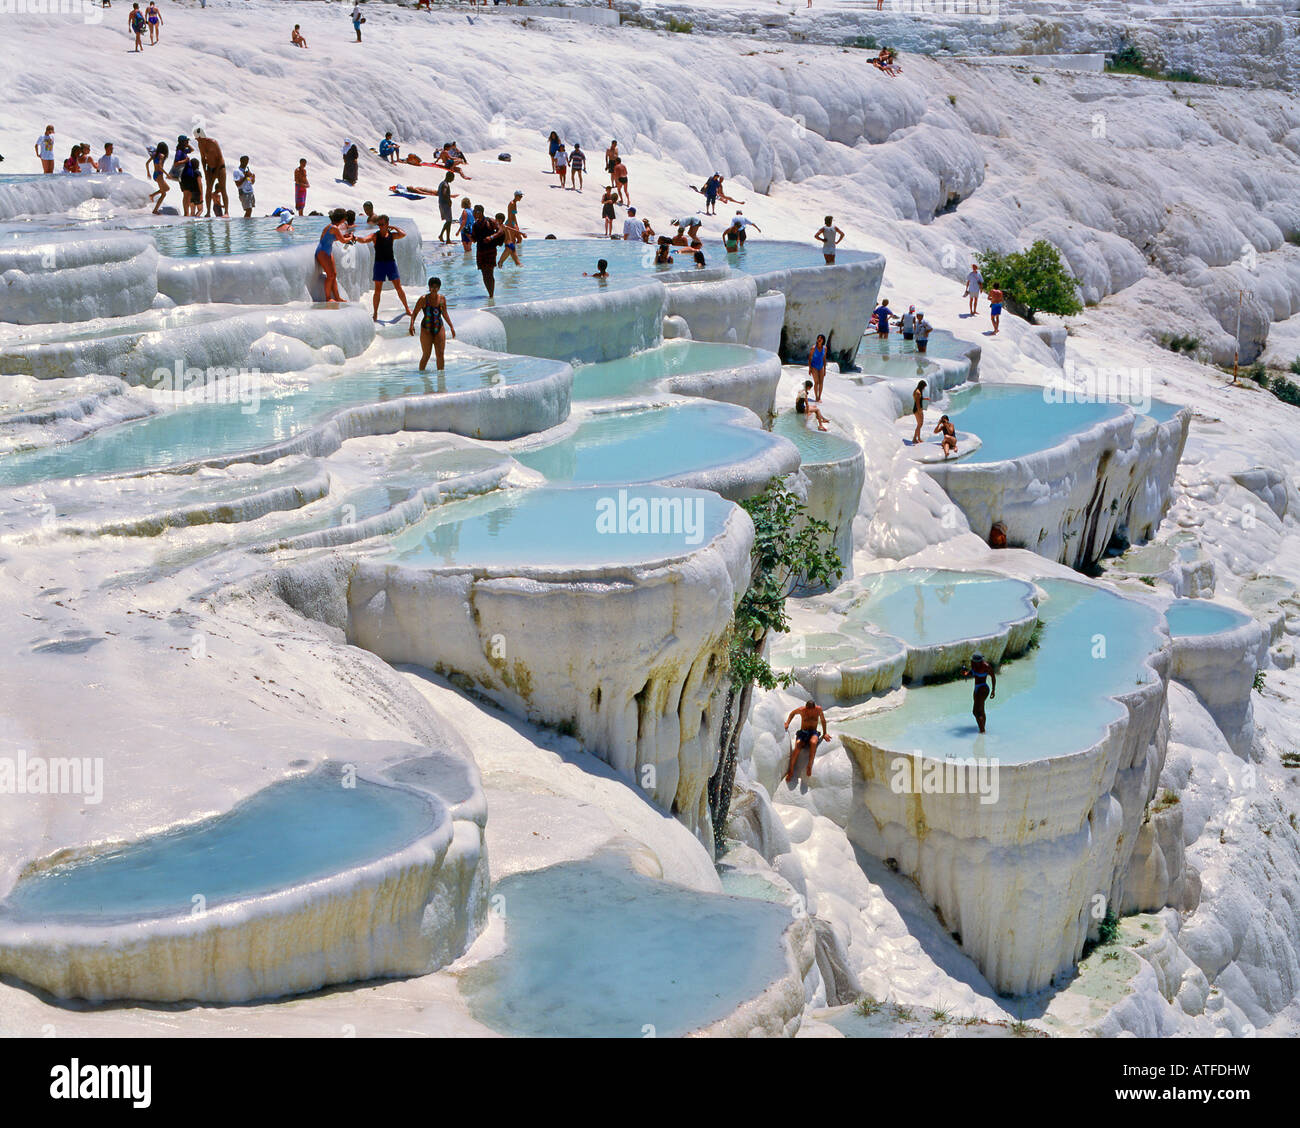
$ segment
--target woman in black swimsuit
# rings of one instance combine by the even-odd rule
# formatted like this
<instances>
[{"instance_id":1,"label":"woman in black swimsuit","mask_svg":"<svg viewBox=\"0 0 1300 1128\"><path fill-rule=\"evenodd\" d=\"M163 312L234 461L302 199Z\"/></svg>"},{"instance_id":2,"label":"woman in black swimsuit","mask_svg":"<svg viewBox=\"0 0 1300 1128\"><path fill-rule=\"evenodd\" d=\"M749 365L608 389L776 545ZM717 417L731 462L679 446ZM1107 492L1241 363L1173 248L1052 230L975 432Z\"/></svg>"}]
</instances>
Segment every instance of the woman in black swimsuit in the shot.
<instances>
[{"instance_id":1,"label":"woman in black swimsuit","mask_svg":"<svg viewBox=\"0 0 1300 1128\"><path fill-rule=\"evenodd\" d=\"M828 420L816 405L809 401L809 396L813 389L813 384L812 380L806 380L803 389L797 394L795 402L795 410L797 414L806 415L810 414L816 418L819 431L828 431L826 424Z\"/></svg>"},{"instance_id":2,"label":"woman in black swimsuit","mask_svg":"<svg viewBox=\"0 0 1300 1128\"><path fill-rule=\"evenodd\" d=\"M612 186L607 186L602 197L602 217L604 221L605 235L612 237L612 226L616 215L614 206L616 198L615 192Z\"/></svg>"},{"instance_id":3,"label":"woman in black swimsuit","mask_svg":"<svg viewBox=\"0 0 1300 1128\"><path fill-rule=\"evenodd\" d=\"M444 352L446 337L446 328L450 328L452 337L457 335L449 316L445 298L440 294L441 280L437 276L428 279L428 292L420 297L412 311L408 335L414 335L416 317L422 315L420 336L422 352L419 368L420 372L425 372L431 350L436 352L436 369L441 373L444 369Z\"/></svg>"}]
</instances>

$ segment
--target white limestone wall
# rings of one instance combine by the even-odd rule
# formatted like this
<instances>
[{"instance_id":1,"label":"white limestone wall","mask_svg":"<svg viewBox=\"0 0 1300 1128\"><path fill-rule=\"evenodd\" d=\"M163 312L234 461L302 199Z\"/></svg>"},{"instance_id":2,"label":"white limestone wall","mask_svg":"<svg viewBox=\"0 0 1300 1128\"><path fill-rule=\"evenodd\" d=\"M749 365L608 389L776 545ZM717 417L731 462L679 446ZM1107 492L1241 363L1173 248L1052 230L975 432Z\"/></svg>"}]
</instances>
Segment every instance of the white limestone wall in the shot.
<instances>
[{"instance_id":1,"label":"white limestone wall","mask_svg":"<svg viewBox=\"0 0 1300 1128\"><path fill-rule=\"evenodd\" d=\"M774 409L776 392L781 376L781 362L774 352L757 358L754 363L716 369L703 373L673 376L662 382L662 387L676 394L703 398L735 404L751 411L761 420L770 420Z\"/></svg>"},{"instance_id":2,"label":"white limestone wall","mask_svg":"<svg viewBox=\"0 0 1300 1128\"><path fill-rule=\"evenodd\" d=\"M129 315L148 309L157 297L159 258L151 237L123 232L35 233L29 238L0 247L0 321L33 324L52 322L76 323L93 318Z\"/></svg>"},{"instance_id":3,"label":"white limestone wall","mask_svg":"<svg viewBox=\"0 0 1300 1128\"><path fill-rule=\"evenodd\" d=\"M427 973L463 950L467 931L446 938L438 935L450 914L437 911L426 924L425 912L438 886L442 902L466 903L475 884L465 845L458 849L454 874L438 875L453 842L455 827L447 806L428 793L429 828L404 849L378 860L301 885L174 918L137 920L107 925L26 923L0 919L0 969L59 997L98 1002L117 999L232 1004L314 990L332 983Z\"/></svg>"},{"instance_id":4,"label":"white limestone wall","mask_svg":"<svg viewBox=\"0 0 1300 1128\"><path fill-rule=\"evenodd\" d=\"M266 372L293 371L320 363L340 363L365 351L376 336L369 310L359 305L334 309L309 308L249 310L247 306L151 311L122 320L104 319L100 336L59 341L54 333L35 341L0 342L0 369L48 380L94 373L114 375L133 386L157 384L154 375L160 368L172 374L178 360L184 368L254 368ZM78 325L79 335L88 326Z\"/></svg>"},{"instance_id":5,"label":"white limestone wall","mask_svg":"<svg viewBox=\"0 0 1300 1128\"><path fill-rule=\"evenodd\" d=\"M616 359L656 346L661 342L666 288L657 281L631 288L570 298L493 306L492 313L506 329L508 349L512 353L570 361L598 362Z\"/></svg>"},{"instance_id":6,"label":"white limestone wall","mask_svg":"<svg viewBox=\"0 0 1300 1128\"><path fill-rule=\"evenodd\" d=\"M1126 710L1095 746L1071 755L1053 755L1045 733L1044 759L1020 765L1000 765L998 802L984 805L976 794L896 794L890 786L896 759L910 757L840 733L854 761L853 812L846 829L852 842L877 857L896 860L900 871L913 878L948 930L960 935L960 944L997 991L1010 995L1034 992L1069 974L1101 917L1093 915L1097 905L1119 908L1143 816L1163 765L1168 734L1165 702L1170 655L1167 644L1149 660L1153 678L1119 699Z\"/></svg>"},{"instance_id":7,"label":"white limestone wall","mask_svg":"<svg viewBox=\"0 0 1300 1128\"><path fill-rule=\"evenodd\" d=\"M785 294L778 290L772 290L758 294L756 299L749 337L745 343L774 353L779 351L781 344L781 334L785 317Z\"/></svg>"},{"instance_id":8,"label":"white limestone wall","mask_svg":"<svg viewBox=\"0 0 1300 1128\"><path fill-rule=\"evenodd\" d=\"M1255 759L1253 748L1255 731L1252 700L1254 678L1258 671L1268 666L1269 634L1266 625L1253 619L1238 627L1218 633L1174 638L1171 676L1189 687L1206 708L1234 752L1244 759Z\"/></svg>"},{"instance_id":9,"label":"white limestone wall","mask_svg":"<svg viewBox=\"0 0 1300 1128\"><path fill-rule=\"evenodd\" d=\"M726 670L727 634L733 609L748 583L753 529L748 517L737 508L721 535L684 558L614 567L549 570L527 566L484 569L417 569L365 560L334 576L343 585L324 601L333 616L344 616L349 641L393 663L405 662L468 678L515 715L563 728L708 843L712 841L706 787L715 765L721 716L715 702ZM319 585L305 573L287 583L294 588Z\"/></svg>"},{"instance_id":10,"label":"white limestone wall","mask_svg":"<svg viewBox=\"0 0 1300 1128\"><path fill-rule=\"evenodd\" d=\"M705 342L745 344L750 338L758 290L753 277L726 271L726 277L710 281L671 282L667 287L665 315L680 317L686 322L692 339Z\"/></svg>"},{"instance_id":11,"label":"white limestone wall","mask_svg":"<svg viewBox=\"0 0 1300 1128\"><path fill-rule=\"evenodd\" d=\"M858 510L866 472L864 454L860 447L838 459L801 463L800 471L807 483L805 501L809 517L827 522L834 535L833 544L844 567L841 583L851 579L853 574L853 521ZM795 594L811 594L811 590L800 586Z\"/></svg>"},{"instance_id":12,"label":"white limestone wall","mask_svg":"<svg viewBox=\"0 0 1300 1128\"><path fill-rule=\"evenodd\" d=\"M1190 423L1190 412L1183 411L1159 426L1146 422L1135 432L1135 416L1130 411L1071 436L1065 443L1009 462L926 464L925 469L964 513L972 531L986 540L995 522L1006 525L1008 546L1026 548L1077 568L1097 561L1118 530L1136 541L1151 536L1170 503L1174 477Z\"/></svg>"},{"instance_id":13,"label":"white limestone wall","mask_svg":"<svg viewBox=\"0 0 1300 1128\"><path fill-rule=\"evenodd\" d=\"M73 211L92 201L103 201L115 209L144 208L153 185L129 175L70 175L56 173L23 180L0 182L0 222L26 217L45 217Z\"/></svg>"},{"instance_id":14,"label":"white limestone wall","mask_svg":"<svg viewBox=\"0 0 1300 1128\"><path fill-rule=\"evenodd\" d=\"M884 272L885 260L881 255L866 255L863 259L839 262L832 266L806 267L776 271L753 276L758 292L779 291L786 297L780 355L789 362L798 363L804 361L818 334L826 334L829 359L844 369L853 369L860 340L873 308Z\"/></svg>"}]
</instances>

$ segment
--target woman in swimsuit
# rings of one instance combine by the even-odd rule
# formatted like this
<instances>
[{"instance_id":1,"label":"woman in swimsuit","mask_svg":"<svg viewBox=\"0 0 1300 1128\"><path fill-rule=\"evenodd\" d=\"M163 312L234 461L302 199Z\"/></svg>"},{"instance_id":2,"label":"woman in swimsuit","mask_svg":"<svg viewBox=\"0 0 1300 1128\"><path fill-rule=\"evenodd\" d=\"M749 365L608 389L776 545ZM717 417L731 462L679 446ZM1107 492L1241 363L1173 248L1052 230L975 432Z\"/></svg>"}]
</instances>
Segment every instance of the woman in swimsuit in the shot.
<instances>
[{"instance_id":1,"label":"woman in swimsuit","mask_svg":"<svg viewBox=\"0 0 1300 1128\"><path fill-rule=\"evenodd\" d=\"M924 393L927 386L926 381L920 380L913 392L913 414L916 424L912 442L914 446L921 442L921 430L924 420L924 403L926 398Z\"/></svg>"},{"instance_id":2,"label":"woman in swimsuit","mask_svg":"<svg viewBox=\"0 0 1300 1128\"><path fill-rule=\"evenodd\" d=\"M336 209L329 215L330 223L323 229L315 254L316 261L323 271L325 278L325 302L345 302L338 290L337 276L333 256L333 247L335 242L355 243L355 238L348 234L343 225L346 219L346 210Z\"/></svg>"},{"instance_id":3,"label":"woman in swimsuit","mask_svg":"<svg viewBox=\"0 0 1300 1128\"><path fill-rule=\"evenodd\" d=\"M658 236L656 254L654 261L655 265L673 265L672 250L672 246L668 236Z\"/></svg>"},{"instance_id":4,"label":"woman in swimsuit","mask_svg":"<svg viewBox=\"0 0 1300 1128\"><path fill-rule=\"evenodd\" d=\"M949 455L957 453L957 442L955 428L948 415L944 413L932 433L942 434L941 447L945 460Z\"/></svg>"},{"instance_id":5,"label":"woman in swimsuit","mask_svg":"<svg viewBox=\"0 0 1300 1128\"><path fill-rule=\"evenodd\" d=\"M602 217L604 221L604 234L608 237L612 237L612 226L616 215L615 208L616 195L613 186L608 186L605 190L602 199Z\"/></svg>"},{"instance_id":6,"label":"woman in swimsuit","mask_svg":"<svg viewBox=\"0 0 1300 1128\"><path fill-rule=\"evenodd\" d=\"M441 373L444 369L444 352L447 328L451 329L452 338L457 335L449 316L445 297L440 294L441 280L437 277L431 277L428 281L428 292L419 298L411 314L409 335L415 335L415 318L421 315L421 331L420 335L422 352L419 368L420 372L425 372L431 350L436 353L436 370Z\"/></svg>"},{"instance_id":7,"label":"woman in swimsuit","mask_svg":"<svg viewBox=\"0 0 1300 1128\"><path fill-rule=\"evenodd\" d=\"M814 345L810 350L808 363L810 375L812 379L816 402L820 403L825 376L826 358L826 339L824 335L819 334Z\"/></svg>"},{"instance_id":8,"label":"woman in swimsuit","mask_svg":"<svg viewBox=\"0 0 1300 1128\"><path fill-rule=\"evenodd\" d=\"M159 142L155 148L150 151L147 163L147 175L158 185L158 191L150 194L149 199L158 198L153 213L158 214L169 188L164 165L169 151L166 142Z\"/></svg>"},{"instance_id":9,"label":"woman in swimsuit","mask_svg":"<svg viewBox=\"0 0 1300 1128\"><path fill-rule=\"evenodd\" d=\"M970 668L963 667L960 671L961 677L973 676L975 680L972 712L976 720L980 734L986 732L986 723L985 702L996 695L996 674L993 668L979 652L972 655ZM991 688L988 683L991 678Z\"/></svg>"},{"instance_id":10,"label":"woman in swimsuit","mask_svg":"<svg viewBox=\"0 0 1300 1128\"><path fill-rule=\"evenodd\" d=\"M156 5L151 1L146 10L146 17L149 29L150 37L150 44L155 44L159 42L160 34L160 28L163 22L160 11Z\"/></svg>"},{"instance_id":11,"label":"woman in swimsuit","mask_svg":"<svg viewBox=\"0 0 1300 1128\"><path fill-rule=\"evenodd\" d=\"M503 267L508 258L513 260L518 267L522 265L518 253L519 244L524 236L518 225L517 216L518 201L523 195L522 191L517 191L507 206L505 230L507 238L497 265Z\"/></svg>"},{"instance_id":12,"label":"woman in swimsuit","mask_svg":"<svg viewBox=\"0 0 1300 1128\"><path fill-rule=\"evenodd\" d=\"M804 382L804 388L797 394L795 402L795 411L799 414L816 418L819 431L828 431L826 424L828 420L815 405L809 402L809 393L813 388L813 381L809 380Z\"/></svg>"}]
</instances>

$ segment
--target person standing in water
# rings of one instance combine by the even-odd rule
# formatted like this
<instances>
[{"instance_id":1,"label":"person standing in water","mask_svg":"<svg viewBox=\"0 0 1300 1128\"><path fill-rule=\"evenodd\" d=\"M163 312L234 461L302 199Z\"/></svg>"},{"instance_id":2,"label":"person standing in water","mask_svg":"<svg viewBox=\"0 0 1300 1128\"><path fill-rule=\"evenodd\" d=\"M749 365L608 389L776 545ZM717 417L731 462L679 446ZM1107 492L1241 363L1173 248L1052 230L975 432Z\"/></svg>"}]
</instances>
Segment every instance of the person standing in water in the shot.
<instances>
[{"instance_id":1,"label":"person standing in water","mask_svg":"<svg viewBox=\"0 0 1300 1128\"><path fill-rule=\"evenodd\" d=\"M521 190L516 190L507 207L504 230L506 238L500 258L497 264L498 268L502 267L508 259L513 259L517 267L522 265L518 255L518 247L524 236L518 225L517 209L519 200L523 198L524 194Z\"/></svg>"},{"instance_id":2,"label":"person standing in water","mask_svg":"<svg viewBox=\"0 0 1300 1128\"><path fill-rule=\"evenodd\" d=\"M351 243L356 241L354 237L346 234L341 226L346 219L346 210L336 209L330 213L329 222L322 231L315 255L316 262L324 274L324 301L341 303L345 301L339 292L333 254L333 247L336 241Z\"/></svg>"},{"instance_id":3,"label":"person standing in water","mask_svg":"<svg viewBox=\"0 0 1300 1128\"><path fill-rule=\"evenodd\" d=\"M827 343L824 335L819 334L814 345L810 350L808 359L809 373L812 379L816 402L820 404L822 397L822 392L825 376Z\"/></svg>"},{"instance_id":4,"label":"person standing in water","mask_svg":"<svg viewBox=\"0 0 1300 1128\"><path fill-rule=\"evenodd\" d=\"M890 331L890 321L892 313L889 307L888 299L882 299L880 305L873 311L872 318L875 322L878 339L887 339Z\"/></svg>"},{"instance_id":5,"label":"person standing in water","mask_svg":"<svg viewBox=\"0 0 1300 1128\"><path fill-rule=\"evenodd\" d=\"M1000 317L1003 305L1004 293L995 282L988 290L988 296L990 303L990 314L992 326L992 335L997 335L1000 328Z\"/></svg>"},{"instance_id":6,"label":"person standing in water","mask_svg":"<svg viewBox=\"0 0 1300 1128\"><path fill-rule=\"evenodd\" d=\"M214 204L218 206L218 215L229 215L229 204L227 192L226 166L220 145L200 128L195 128L196 142L204 173L206 215L211 216Z\"/></svg>"},{"instance_id":7,"label":"person standing in water","mask_svg":"<svg viewBox=\"0 0 1300 1128\"><path fill-rule=\"evenodd\" d=\"M402 229L389 226L389 216L380 214L376 219L377 231L354 239L358 243L374 243L375 254L372 278L374 283L373 308L373 320L377 322L382 288L385 282L392 283L407 315L413 315L403 289L395 259L394 242L406 236Z\"/></svg>"},{"instance_id":8,"label":"person standing in water","mask_svg":"<svg viewBox=\"0 0 1300 1128\"><path fill-rule=\"evenodd\" d=\"M808 748L808 761L805 778L811 778L816 749L820 743L829 739L826 718L823 710L812 700L808 700L805 705L792 710L785 723L786 732L796 716L800 718L800 724L790 757L787 772L784 778L787 783L791 781L794 775L800 751L804 748Z\"/></svg>"},{"instance_id":9,"label":"person standing in water","mask_svg":"<svg viewBox=\"0 0 1300 1128\"><path fill-rule=\"evenodd\" d=\"M237 198L240 205L244 210L244 217L249 219L256 204L254 184L256 179L255 175L249 167L250 157L241 155L239 167L231 174L237 188Z\"/></svg>"},{"instance_id":10,"label":"person standing in water","mask_svg":"<svg viewBox=\"0 0 1300 1128\"><path fill-rule=\"evenodd\" d=\"M495 288L496 248L505 241L502 223L487 217L482 205L476 205L473 210L475 218L471 230L471 237L476 246L476 264L481 274L489 299L494 297Z\"/></svg>"},{"instance_id":11,"label":"person standing in water","mask_svg":"<svg viewBox=\"0 0 1300 1128\"><path fill-rule=\"evenodd\" d=\"M439 242L450 244L452 240L451 229L453 221L453 182L455 178L454 172L447 172L443 180L438 187L437 195L440 217L442 224L438 238Z\"/></svg>"},{"instance_id":12,"label":"person standing in water","mask_svg":"<svg viewBox=\"0 0 1300 1128\"><path fill-rule=\"evenodd\" d=\"M472 229L474 217L471 207L471 200L465 196L461 201L461 210L458 222L457 236L461 241L464 252L469 254L472 244Z\"/></svg>"},{"instance_id":13,"label":"person standing in water","mask_svg":"<svg viewBox=\"0 0 1300 1128\"><path fill-rule=\"evenodd\" d=\"M835 260L836 247L844 239L844 232L834 224L833 216L827 215L824 220L824 226L816 232L814 238L822 241L825 264L833 264Z\"/></svg>"},{"instance_id":14,"label":"person standing in water","mask_svg":"<svg viewBox=\"0 0 1300 1128\"><path fill-rule=\"evenodd\" d=\"M913 392L913 414L916 424L912 442L914 446L921 443L921 431L924 420L924 405L926 401L925 392L927 385L926 381L920 380Z\"/></svg>"},{"instance_id":15,"label":"person standing in water","mask_svg":"<svg viewBox=\"0 0 1300 1128\"><path fill-rule=\"evenodd\" d=\"M972 713L976 720L979 732L984 735L986 728L985 702L996 696L996 675L992 667L979 652L972 655L970 668L962 667L960 672L962 677L974 676L973 703Z\"/></svg>"},{"instance_id":16,"label":"person standing in water","mask_svg":"<svg viewBox=\"0 0 1300 1128\"><path fill-rule=\"evenodd\" d=\"M914 338L918 353L925 354L927 350L929 336L933 328L925 318L924 312L917 312L914 326Z\"/></svg>"},{"instance_id":17,"label":"person standing in water","mask_svg":"<svg viewBox=\"0 0 1300 1128\"><path fill-rule=\"evenodd\" d=\"M428 281L428 291L418 299L415 307L412 311L408 335L415 335L415 317L421 317L421 331L420 335L422 352L419 368L420 373L426 370L430 352L434 350L436 357L436 370L441 373L444 369L444 353L447 327L451 329L452 338L457 335L449 315L445 298L441 293L441 279L432 276Z\"/></svg>"}]
</instances>

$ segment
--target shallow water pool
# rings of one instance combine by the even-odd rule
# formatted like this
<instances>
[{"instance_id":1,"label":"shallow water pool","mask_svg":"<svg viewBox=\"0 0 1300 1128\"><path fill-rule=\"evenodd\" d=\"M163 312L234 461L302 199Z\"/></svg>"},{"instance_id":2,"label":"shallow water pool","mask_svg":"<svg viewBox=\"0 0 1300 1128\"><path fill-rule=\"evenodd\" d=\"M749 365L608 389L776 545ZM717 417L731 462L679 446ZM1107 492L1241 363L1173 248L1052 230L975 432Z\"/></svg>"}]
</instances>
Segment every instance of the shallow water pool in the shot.
<instances>
[{"instance_id":1,"label":"shallow water pool","mask_svg":"<svg viewBox=\"0 0 1300 1128\"><path fill-rule=\"evenodd\" d=\"M0 908L5 917L95 923L187 915L194 909L194 897L201 896L209 908L315 880L393 853L430 830L438 812L431 800L412 792L355 779L355 787L343 787L343 777L334 772L321 771L269 785L225 814L106 851L88 859L46 869L20 878Z\"/></svg>"},{"instance_id":2,"label":"shallow water pool","mask_svg":"<svg viewBox=\"0 0 1300 1128\"><path fill-rule=\"evenodd\" d=\"M978 435L983 445L976 455L979 464L1015 459L1060 445L1071 437L1103 421L1118 417L1128 409L1126 405L1113 402L1089 403L1067 402L1049 402L1045 388L1035 387L979 385L951 392L946 409L957 429Z\"/></svg>"},{"instance_id":3,"label":"shallow water pool","mask_svg":"<svg viewBox=\"0 0 1300 1128\"><path fill-rule=\"evenodd\" d=\"M779 440L757 427L744 424L754 417L743 409L708 401L594 415L580 422L574 432L557 442L515 453L517 460L557 482L645 482L670 479L747 460L771 449Z\"/></svg>"},{"instance_id":4,"label":"shallow water pool","mask_svg":"<svg viewBox=\"0 0 1300 1128\"><path fill-rule=\"evenodd\" d=\"M1178 599L1166 607L1165 616L1172 637L1191 637L1222 633L1244 625L1251 621L1249 616L1232 608L1206 600L1198 599Z\"/></svg>"},{"instance_id":5,"label":"shallow water pool","mask_svg":"<svg viewBox=\"0 0 1300 1128\"><path fill-rule=\"evenodd\" d=\"M771 355L760 350L733 344L715 344L691 341L669 341L660 346L614 361L582 365L575 368L572 400L589 400L622 398L650 392L660 381L671 377L708 373L754 364Z\"/></svg>"},{"instance_id":6,"label":"shallow water pool","mask_svg":"<svg viewBox=\"0 0 1300 1128\"><path fill-rule=\"evenodd\" d=\"M988 758L1012 765L1079 752L1099 742L1108 724L1124 715L1124 706L1112 699L1154 679L1144 660L1159 647L1159 611L1101 589L1066 580L1039 580L1047 597L1038 608L1044 626L1038 647L998 668L996 696L987 702L987 734L980 735L972 713L973 681L964 679L912 689L898 708L841 723L840 730L898 752L918 751L931 758L964 757Z\"/></svg>"},{"instance_id":7,"label":"shallow water pool","mask_svg":"<svg viewBox=\"0 0 1300 1128\"><path fill-rule=\"evenodd\" d=\"M617 488L541 488L502 491L436 507L425 518L393 538L390 550L380 559L411 567L522 565L541 567L595 567L680 557L708 544L722 532L735 506L709 491L640 486Z\"/></svg>"},{"instance_id":8,"label":"shallow water pool","mask_svg":"<svg viewBox=\"0 0 1300 1128\"><path fill-rule=\"evenodd\" d=\"M787 973L781 936L790 921L790 907L745 897L700 893L627 871L623 862L599 858L511 876L495 884L492 892L506 904L504 954L467 969L459 978L472 1015L501 1034L539 1037L679 1037L723 1018Z\"/></svg>"}]
</instances>

